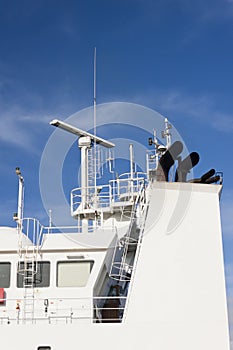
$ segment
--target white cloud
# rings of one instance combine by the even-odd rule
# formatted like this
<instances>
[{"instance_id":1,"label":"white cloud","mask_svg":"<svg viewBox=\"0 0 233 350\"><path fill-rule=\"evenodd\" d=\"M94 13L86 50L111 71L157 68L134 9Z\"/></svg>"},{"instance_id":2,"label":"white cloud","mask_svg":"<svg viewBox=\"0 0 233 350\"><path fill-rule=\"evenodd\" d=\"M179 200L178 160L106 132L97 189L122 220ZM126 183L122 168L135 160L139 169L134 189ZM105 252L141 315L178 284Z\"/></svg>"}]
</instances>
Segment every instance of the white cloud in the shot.
<instances>
[{"instance_id":1,"label":"white cloud","mask_svg":"<svg viewBox=\"0 0 233 350\"><path fill-rule=\"evenodd\" d=\"M227 194L224 195L221 202L221 208L222 224L224 229L224 233L225 235L229 235L231 238L233 231L233 190L229 190L229 188ZM232 272L233 270L233 265L232 267Z\"/></svg>"},{"instance_id":2,"label":"white cloud","mask_svg":"<svg viewBox=\"0 0 233 350\"><path fill-rule=\"evenodd\" d=\"M227 304L228 302L228 314L229 326L230 336L230 340L231 350L233 350L233 299L232 297L228 297Z\"/></svg>"},{"instance_id":3,"label":"white cloud","mask_svg":"<svg viewBox=\"0 0 233 350\"><path fill-rule=\"evenodd\" d=\"M147 14L148 18L153 18L161 16L161 14L166 14L166 10L172 6L177 11L182 11L186 16L190 16L190 19L196 23L196 30L198 25L203 25L212 21L220 19L224 19L233 15L231 4L233 3L233 0L194 0L156 0L158 1L150 0L145 1L143 0L138 0L136 1L143 6L142 11Z\"/></svg>"},{"instance_id":4,"label":"white cloud","mask_svg":"<svg viewBox=\"0 0 233 350\"><path fill-rule=\"evenodd\" d=\"M233 113L232 115L228 115L220 113L219 113L213 121L213 122L212 126L216 129L220 131L227 132L233 132Z\"/></svg>"},{"instance_id":5,"label":"white cloud","mask_svg":"<svg viewBox=\"0 0 233 350\"><path fill-rule=\"evenodd\" d=\"M0 85L0 140L5 144L11 144L30 151L30 152L37 153L37 141L41 139L44 132L43 125L49 125L50 120L56 117L56 114L51 112L52 108L55 112L60 109L63 110L63 106L66 101L61 100L60 106L52 107L47 102L52 100L48 98L48 101L38 93L30 91L23 86L22 82L2 77L1 76ZM1 70L1 61L0 63L0 72ZM48 134L49 132L49 128L47 128ZM48 107L43 107L48 104ZM60 101L58 96L57 100Z\"/></svg>"},{"instance_id":6,"label":"white cloud","mask_svg":"<svg viewBox=\"0 0 233 350\"><path fill-rule=\"evenodd\" d=\"M231 11L231 7L229 7L229 3L233 3L233 0L206 0L204 1L200 0L196 0L195 2L192 0L171 0L173 3L176 2L184 9L188 12L194 14L198 17L199 17L200 22L215 20L219 19L220 18L226 18L226 16L232 15Z\"/></svg>"},{"instance_id":7,"label":"white cloud","mask_svg":"<svg viewBox=\"0 0 233 350\"><path fill-rule=\"evenodd\" d=\"M37 124L42 124L47 123L51 119L46 115L40 115L41 111L36 114L36 111L28 115L21 107L15 105L5 110L0 112L0 141L5 143L12 144L25 149L30 149L30 151L37 153L35 136L38 132Z\"/></svg>"},{"instance_id":8,"label":"white cloud","mask_svg":"<svg viewBox=\"0 0 233 350\"><path fill-rule=\"evenodd\" d=\"M202 36L203 31L212 24L221 23L221 21L232 21L233 15L233 5L232 7L233 0L194 0L162 0L158 1L148 0L149 1L137 0L142 4L143 8L142 11L148 16L146 17L153 20L153 22L157 18L165 17L172 6L174 12L179 12L187 18L190 25L186 27L182 34L183 38L181 42L182 45L186 45L191 44Z\"/></svg>"},{"instance_id":9,"label":"white cloud","mask_svg":"<svg viewBox=\"0 0 233 350\"><path fill-rule=\"evenodd\" d=\"M221 109L220 104L222 107L221 96L217 96L204 94L189 95L178 89L176 90L169 90L165 91L157 90L147 92L146 94L134 96L132 99L135 103L141 103L150 106L165 115L169 113L176 113L178 118L190 118L201 123L206 124L210 127L221 132L228 133L233 133L233 112L228 112Z\"/></svg>"}]
</instances>

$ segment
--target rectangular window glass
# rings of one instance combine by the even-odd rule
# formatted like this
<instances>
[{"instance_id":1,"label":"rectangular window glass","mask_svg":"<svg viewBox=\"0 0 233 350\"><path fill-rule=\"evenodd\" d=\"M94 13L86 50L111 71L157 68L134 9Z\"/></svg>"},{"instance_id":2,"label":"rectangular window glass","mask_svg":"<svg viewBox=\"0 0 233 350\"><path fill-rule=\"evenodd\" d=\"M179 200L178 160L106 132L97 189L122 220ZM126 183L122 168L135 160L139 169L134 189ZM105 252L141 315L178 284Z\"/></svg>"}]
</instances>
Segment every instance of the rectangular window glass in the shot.
<instances>
[{"instance_id":1,"label":"rectangular window glass","mask_svg":"<svg viewBox=\"0 0 233 350\"><path fill-rule=\"evenodd\" d=\"M60 287L85 287L88 281L93 265L93 261L62 261L57 263L57 286Z\"/></svg>"},{"instance_id":2,"label":"rectangular window glass","mask_svg":"<svg viewBox=\"0 0 233 350\"><path fill-rule=\"evenodd\" d=\"M51 347L49 346L40 346L36 349L39 350L51 350Z\"/></svg>"},{"instance_id":3,"label":"rectangular window glass","mask_svg":"<svg viewBox=\"0 0 233 350\"><path fill-rule=\"evenodd\" d=\"M11 267L11 263L7 262L0 262L0 288L9 288L10 286L10 281Z\"/></svg>"},{"instance_id":4,"label":"rectangular window glass","mask_svg":"<svg viewBox=\"0 0 233 350\"><path fill-rule=\"evenodd\" d=\"M29 287L31 286L31 280L33 280L33 287L41 288L44 287L49 287L50 283L50 262L45 261L41 262L42 261L35 263L34 264L34 272L32 272L32 268L31 263L27 263L26 267L24 263L25 262L20 262L18 271L17 276L17 286L18 288Z\"/></svg>"}]
</instances>

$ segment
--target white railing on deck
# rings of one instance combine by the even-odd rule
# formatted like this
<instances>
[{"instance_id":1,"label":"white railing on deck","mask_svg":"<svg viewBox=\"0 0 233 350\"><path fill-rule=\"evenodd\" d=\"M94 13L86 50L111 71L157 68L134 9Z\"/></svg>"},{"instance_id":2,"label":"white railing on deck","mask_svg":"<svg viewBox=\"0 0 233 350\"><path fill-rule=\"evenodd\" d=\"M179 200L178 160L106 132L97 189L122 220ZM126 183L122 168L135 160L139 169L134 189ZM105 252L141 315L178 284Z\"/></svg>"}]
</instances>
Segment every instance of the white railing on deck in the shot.
<instances>
[{"instance_id":1,"label":"white railing on deck","mask_svg":"<svg viewBox=\"0 0 233 350\"><path fill-rule=\"evenodd\" d=\"M140 241L140 236L142 232L143 228L143 223L145 220L146 198L146 194L145 189L142 184L141 187L137 194L135 201L133 210L131 212L131 222L126 235L119 239L115 247L111 265L110 276L112 278L119 281L130 281L134 266L134 261L132 265L129 265L127 261L127 255L129 250L133 251L132 250L132 246L135 246L135 251ZM138 229L138 233L135 237L131 235L136 233L133 229L134 225L136 225Z\"/></svg>"},{"instance_id":2,"label":"white railing on deck","mask_svg":"<svg viewBox=\"0 0 233 350\"><path fill-rule=\"evenodd\" d=\"M74 323L121 323L125 309L126 297L108 296L106 297L80 298L54 298L44 299L34 298L34 316L31 318L27 318L25 324L25 319L23 315L24 299L2 299L2 305L5 305L4 310L0 308L0 325L13 324L17 324L21 325L30 323L35 324L43 323L52 324L63 323L67 324Z\"/></svg>"},{"instance_id":3,"label":"white railing on deck","mask_svg":"<svg viewBox=\"0 0 233 350\"><path fill-rule=\"evenodd\" d=\"M118 179L109 181L109 184L95 187L76 188L71 191L71 210L72 216L78 209L81 211L85 209L93 209L93 210L106 208L111 207L116 203L123 201L129 201L134 199L141 187L141 186L146 184L145 173L137 173L135 177L131 178L129 172L121 175ZM82 201L83 197L83 191L85 194L85 202Z\"/></svg>"},{"instance_id":4,"label":"white railing on deck","mask_svg":"<svg viewBox=\"0 0 233 350\"><path fill-rule=\"evenodd\" d=\"M21 219L21 225L22 231L26 237L30 239L34 245L40 246L42 242L42 238L44 229L44 227L37 219L33 218L25 218Z\"/></svg>"},{"instance_id":5,"label":"white railing on deck","mask_svg":"<svg viewBox=\"0 0 233 350\"><path fill-rule=\"evenodd\" d=\"M146 157L147 163L147 173L151 170L156 170L158 165L158 155L157 155L155 150L149 150L151 151L147 151Z\"/></svg>"}]
</instances>

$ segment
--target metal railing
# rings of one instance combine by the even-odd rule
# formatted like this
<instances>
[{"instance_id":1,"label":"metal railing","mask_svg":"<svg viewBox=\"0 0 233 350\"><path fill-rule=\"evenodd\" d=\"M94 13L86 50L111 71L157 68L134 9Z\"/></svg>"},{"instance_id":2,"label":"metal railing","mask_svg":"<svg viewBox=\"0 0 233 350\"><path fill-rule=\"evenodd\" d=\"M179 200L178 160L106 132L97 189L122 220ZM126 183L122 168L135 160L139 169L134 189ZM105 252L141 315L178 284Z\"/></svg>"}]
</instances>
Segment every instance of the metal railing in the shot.
<instances>
[{"instance_id":1,"label":"metal railing","mask_svg":"<svg viewBox=\"0 0 233 350\"><path fill-rule=\"evenodd\" d=\"M121 323L123 319L123 315L125 310L126 297L110 296L101 296L103 297L77 298L54 298L44 299L34 298L34 308L33 317L27 317L26 319L23 311L25 300L23 299L2 299L5 306L3 311L0 308L0 325L15 324L26 324L30 323L35 324L41 323L54 324L62 323L66 324L75 323Z\"/></svg>"},{"instance_id":2,"label":"metal railing","mask_svg":"<svg viewBox=\"0 0 233 350\"><path fill-rule=\"evenodd\" d=\"M135 251L139 242L139 236L141 231L142 225L141 221L144 216L145 205L142 208L141 204L143 203L145 204L146 197L145 190L143 183L137 194L135 201L133 210L131 212L131 221L126 235L121 238L118 242L115 247L111 265L110 276L112 278L119 281L130 281L134 266L134 260L130 265L127 261L128 252L132 251L133 246Z\"/></svg>"},{"instance_id":3,"label":"metal railing","mask_svg":"<svg viewBox=\"0 0 233 350\"><path fill-rule=\"evenodd\" d=\"M34 246L35 245L40 246L42 242L43 230L44 232L44 227L37 219L33 218L23 218L21 221L22 232L24 232L25 236L31 240Z\"/></svg>"},{"instance_id":4,"label":"metal railing","mask_svg":"<svg viewBox=\"0 0 233 350\"><path fill-rule=\"evenodd\" d=\"M94 210L106 208L110 208L116 203L127 201L132 201L136 196L143 183L144 187L146 183L145 173L135 174L135 177L131 178L129 172L121 175L118 179L114 180L110 180L108 184L100 186L92 187L94 186L83 188L76 188L71 191L71 214L73 215L76 211L80 211L93 209Z\"/></svg>"},{"instance_id":5,"label":"metal railing","mask_svg":"<svg viewBox=\"0 0 233 350\"><path fill-rule=\"evenodd\" d=\"M146 156L146 161L147 173L151 170L156 170L158 165L158 159L159 161L158 154L157 155L156 150L149 150L151 151L147 151Z\"/></svg>"}]
</instances>

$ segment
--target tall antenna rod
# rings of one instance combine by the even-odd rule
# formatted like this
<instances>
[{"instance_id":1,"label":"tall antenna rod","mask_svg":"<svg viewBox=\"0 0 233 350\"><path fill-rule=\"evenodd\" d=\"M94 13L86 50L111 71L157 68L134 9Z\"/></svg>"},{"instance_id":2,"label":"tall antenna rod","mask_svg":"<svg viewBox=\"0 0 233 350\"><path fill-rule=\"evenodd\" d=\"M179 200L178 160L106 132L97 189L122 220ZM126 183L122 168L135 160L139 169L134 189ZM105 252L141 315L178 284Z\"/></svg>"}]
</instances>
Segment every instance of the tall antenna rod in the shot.
<instances>
[{"instance_id":1,"label":"tall antenna rod","mask_svg":"<svg viewBox=\"0 0 233 350\"><path fill-rule=\"evenodd\" d=\"M96 101L96 47L94 47L94 82L94 106L93 104L94 112L94 135L96 139L96 137ZM95 138L94 143L94 150L93 148L94 156L94 183L95 193L96 195L97 177L97 158L96 160L97 154L96 143Z\"/></svg>"},{"instance_id":2,"label":"tall antenna rod","mask_svg":"<svg viewBox=\"0 0 233 350\"><path fill-rule=\"evenodd\" d=\"M94 49L94 136L96 136L96 46Z\"/></svg>"}]
</instances>

